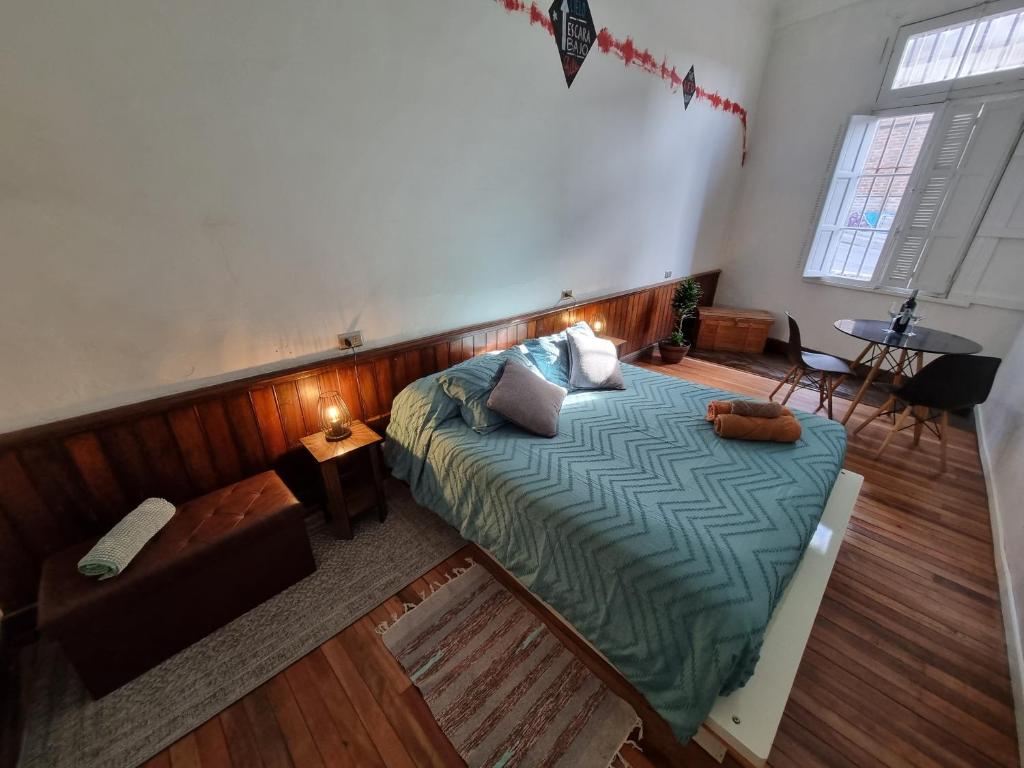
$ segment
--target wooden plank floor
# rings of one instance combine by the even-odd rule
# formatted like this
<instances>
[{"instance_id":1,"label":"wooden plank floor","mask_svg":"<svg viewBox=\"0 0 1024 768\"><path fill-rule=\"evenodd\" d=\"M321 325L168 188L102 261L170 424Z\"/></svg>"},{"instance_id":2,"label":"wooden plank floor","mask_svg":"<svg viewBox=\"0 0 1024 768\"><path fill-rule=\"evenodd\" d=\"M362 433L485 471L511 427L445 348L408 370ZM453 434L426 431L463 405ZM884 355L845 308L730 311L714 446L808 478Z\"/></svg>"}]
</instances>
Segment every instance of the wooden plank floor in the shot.
<instances>
[{"instance_id":1,"label":"wooden plank floor","mask_svg":"<svg viewBox=\"0 0 1024 768\"><path fill-rule=\"evenodd\" d=\"M865 766L1017 766L1015 725L985 489L975 435L957 430L951 439L949 472L937 475L937 441L927 433L918 449L910 449L910 432L898 436L881 462L872 458L887 427L879 421L851 440L845 467L864 475L865 482L813 631L769 763L777 768L859 768ZM280 766L448 766L462 763L432 719L421 697L375 633L373 627L405 602L419 602L418 591L466 561L463 550L331 640L151 760L147 765L162 768ZM687 360L675 366L650 366L656 370L743 394L764 397L775 385L768 379L701 361ZM685 751L684 765L702 768L716 764L692 744ZM809 411L817 406L817 394L799 391L790 404ZM630 749L624 756L637 768L663 762ZM841 417L849 403L837 399L837 415ZM851 426L870 410L859 408Z\"/></svg>"}]
</instances>

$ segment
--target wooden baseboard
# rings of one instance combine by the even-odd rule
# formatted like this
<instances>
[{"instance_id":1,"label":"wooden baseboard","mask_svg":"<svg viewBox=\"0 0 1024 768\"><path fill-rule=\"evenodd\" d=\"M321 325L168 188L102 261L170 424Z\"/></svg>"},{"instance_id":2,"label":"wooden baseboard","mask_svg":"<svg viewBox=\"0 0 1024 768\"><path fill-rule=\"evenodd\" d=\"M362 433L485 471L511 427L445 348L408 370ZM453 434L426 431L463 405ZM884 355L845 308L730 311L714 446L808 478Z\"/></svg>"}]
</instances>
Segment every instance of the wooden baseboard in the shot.
<instances>
[{"instance_id":1,"label":"wooden baseboard","mask_svg":"<svg viewBox=\"0 0 1024 768\"><path fill-rule=\"evenodd\" d=\"M766 342L765 351L766 354L785 355L788 347L788 343L782 340L769 337Z\"/></svg>"},{"instance_id":2,"label":"wooden baseboard","mask_svg":"<svg viewBox=\"0 0 1024 768\"><path fill-rule=\"evenodd\" d=\"M621 362L631 363L641 359L646 359L650 357L657 345L658 344L651 344L626 355L621 358Z\"/></svg>"}]
</instances>

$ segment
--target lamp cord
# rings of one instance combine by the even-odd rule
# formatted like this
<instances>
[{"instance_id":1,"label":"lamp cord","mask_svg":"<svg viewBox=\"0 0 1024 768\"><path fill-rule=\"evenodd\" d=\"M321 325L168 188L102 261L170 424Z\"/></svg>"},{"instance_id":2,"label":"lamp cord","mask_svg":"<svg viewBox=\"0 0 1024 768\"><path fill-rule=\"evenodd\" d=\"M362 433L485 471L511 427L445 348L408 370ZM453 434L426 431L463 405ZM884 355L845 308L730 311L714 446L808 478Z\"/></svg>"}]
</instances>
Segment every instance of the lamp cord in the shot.
<instances>
[{"instance_id":1,"label":"lamp cord","mask_svg":"<svg viewBox=\"0 0 1024 768\"><path fill-rule=\"evenodd\" d=\"M358 354L355 347L351 345L351 342L348 342L349 346L347 347L352 351L353 357L353 368L358 402L361 414L363 415L364 420L368 421L369 420L362 395L358 371Z\"/></svg>"}]
</instances>

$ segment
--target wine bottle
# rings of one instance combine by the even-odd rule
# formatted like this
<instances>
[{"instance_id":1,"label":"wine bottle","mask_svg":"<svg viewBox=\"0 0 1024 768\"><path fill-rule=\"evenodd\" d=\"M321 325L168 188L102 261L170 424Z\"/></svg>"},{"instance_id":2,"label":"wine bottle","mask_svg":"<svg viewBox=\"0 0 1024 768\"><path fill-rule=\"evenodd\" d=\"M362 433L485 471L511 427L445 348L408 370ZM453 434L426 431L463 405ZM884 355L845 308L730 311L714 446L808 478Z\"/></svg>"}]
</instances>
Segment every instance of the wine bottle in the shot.
<instances>
[{"instance_id":1,"label":"wine bottle","mask_svg":"<svg viewBox=\"0 0 1024 768\"><path fill-rule=\"evenodd\" d=\"M900 334L905 333L913 318L917 303L916 298L919 290L915 289L907 300L902 305L899 313L893 318L890 329L893 333Z\"/></svg>"}]
</instances>

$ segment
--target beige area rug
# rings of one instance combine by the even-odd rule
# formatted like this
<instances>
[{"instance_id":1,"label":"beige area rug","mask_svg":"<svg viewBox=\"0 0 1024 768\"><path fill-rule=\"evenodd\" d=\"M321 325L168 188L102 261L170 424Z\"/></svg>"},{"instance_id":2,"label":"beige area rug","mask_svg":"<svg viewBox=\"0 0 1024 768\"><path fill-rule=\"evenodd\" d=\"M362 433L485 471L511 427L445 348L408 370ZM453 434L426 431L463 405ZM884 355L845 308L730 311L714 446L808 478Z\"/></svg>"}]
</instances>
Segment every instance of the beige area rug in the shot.
<instances>
[{"instance_id":1,"label":"beige area rug","mask_svg":"<svg viewBox=\"0 0 1024 768\"><path fill-rule=\"evenodd\" d=\"M311 519L310 539L319 570L302 581L150 671L98 701L91 700L56 644L39 644L29 676L30 698L19 768L87 768L137 766L254 689L458 551L466 543L438 517L414 503L405 484L390 480L387 487L390 510L387 522L359 521L353 541L337 541L320 521Z\"/></svg>"},{"instance_id":2,"label":"beige area rug","mask_svg":"<svg viewBox=\"0 0 1024 768\"><path fill-rule=\"evenodd\" d=\"M613 693L546 628L545 624L479 565L475 565L439 589L383 632L384 642L423 695L438 724L470 768L550 768L605 767L617 762L619 749L642 723L631 706Z\"/></svg>"}]
</instances>

